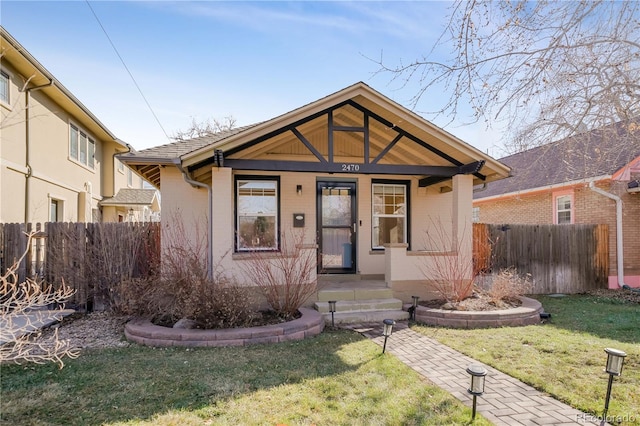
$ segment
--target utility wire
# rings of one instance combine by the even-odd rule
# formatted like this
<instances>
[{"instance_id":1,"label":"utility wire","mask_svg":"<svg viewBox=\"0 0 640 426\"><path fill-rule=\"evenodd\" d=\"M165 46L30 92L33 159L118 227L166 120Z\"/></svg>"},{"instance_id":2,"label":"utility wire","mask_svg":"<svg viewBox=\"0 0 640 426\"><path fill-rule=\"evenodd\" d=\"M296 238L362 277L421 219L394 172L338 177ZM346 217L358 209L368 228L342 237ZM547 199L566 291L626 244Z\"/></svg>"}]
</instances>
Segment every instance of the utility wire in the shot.
<instances>
[{"instance_id":1,"label":"utility wire","mask_svg":"<svg viewBox=\"0 0 640 426\"><path fill-rule=\"evenodd\" d=\"M85 1L102 30L107 38L113 49L123 65L130 77L143 99L156 121L168 140L172 142L172 140L167 133L156 114L145 96L142 90L135 79L119 52L97 15L91 5L89 0L85 0Z\"/></svg>"}]
</instances>

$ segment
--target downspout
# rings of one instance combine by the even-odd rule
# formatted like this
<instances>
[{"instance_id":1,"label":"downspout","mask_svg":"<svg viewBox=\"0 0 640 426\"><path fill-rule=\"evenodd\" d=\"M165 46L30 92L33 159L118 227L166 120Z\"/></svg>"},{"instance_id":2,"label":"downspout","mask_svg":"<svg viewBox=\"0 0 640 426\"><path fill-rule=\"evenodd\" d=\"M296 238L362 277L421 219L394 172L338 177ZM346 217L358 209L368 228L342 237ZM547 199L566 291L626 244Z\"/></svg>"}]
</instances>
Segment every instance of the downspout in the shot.
<instances>
[{"instance_id":1,"label":"downspout","mask_svg":"<svg viewBox=\"0 0 640 426\"><path fill-rule=\"evenodd\" d=\"M207 249L207 276L210 280L213 279L213 250L212 227L213 218L212 193L212 188L211 186L197 181L190 178L187 171L183 167L179 158L172 161L180 171L185 182L195 187L206 188L208 193L208 218L207 241L208 248Z\"/></svg>"},{"instance_id":2,"label":"downspout","mask_svg":"<svg viewBox=\"0 0 640 426\"><path fill-rule=\"evenodd\" d=\"M24 217L24 222L25 224L29 223L29 211L30 207L29 203L30 189L30 178L32 174L32 169L30 163L30 101L30 92L44 88L49 87L54 85L54 80L49 78L49 82L43 85L33 87L24 89L25 93L25 168L26 166L25 182Z\"/></svg>"},{"instance_id":3,"label":"downspout","mask_svg":"<svg viewBox=\"0 0 640 426\"><path fill-rule=\"evenodd\" d=\"M622 199L618 196L605 191L595 186L593 180L589 184L589 188L593 191L597 193L613 200L616 202L616 236L617 274L618 286L621 288L631 288L624 283L623 243L623 229L622 222L623 216Z\"/></svg>"}]
</instances>

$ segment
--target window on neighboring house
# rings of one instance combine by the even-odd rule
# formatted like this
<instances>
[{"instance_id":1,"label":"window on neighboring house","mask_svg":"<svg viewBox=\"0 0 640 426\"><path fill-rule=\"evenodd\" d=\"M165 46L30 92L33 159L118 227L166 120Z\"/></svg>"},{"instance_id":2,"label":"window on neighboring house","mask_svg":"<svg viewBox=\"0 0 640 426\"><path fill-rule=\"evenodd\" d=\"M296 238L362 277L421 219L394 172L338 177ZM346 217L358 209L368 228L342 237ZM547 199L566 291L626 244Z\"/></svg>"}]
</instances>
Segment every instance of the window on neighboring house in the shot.
<instances>
[{"instance_id":1,"label":"window on neighboring house","mask_svg":"<svg viewBox=\"0 0 640 426\"><path fill-rule=\"evenodd\" d=\"M475 223L479 223L480 221L480 207L473 207L472 210L472 222Z\"/></svg>"},{"instance_id":2,"label":"window on neighboring house","mask_svg":"<svg viewBox=\"0 0 640 426\"><path fill-rule=\"evenodd\" d=\"M389 183L372 183L372 249L379 249L383 248L384 244L393 243L407 243L407 188L407 184Z\"/></svg>"},{"instance_id":3,"label":"window on neighboring house","mask_svg":"<svg viewBox=\"0 0 640 426\"><path fill-rule=\"evenodd\" d=\"M71 159L79 163L92 169L95 169L95 141L91 138L83 131L71 123L70 128L69 155Z\"/></svg>"},{"instance_id":4,"label":"window on neighboring house","mask_svg":"<svg viewBox=\"0 0 640 426\"><path fill-rule=\"evenodd\" d=\"M57 222L62 220L62 211L63 201L51 198L50 199L50 208L49 221L52 222Z\"/></svg>"},{"instance_id":5,"label":"window on neighboring house","mask_svg":"<svg viewBox=\"0 0 640 426\"><path fill-rule=\"evenodd\" d=\"M133 185L133 173L131 169L127 169L127 185L130 187L134 186Z\"/></svg>"},{"instance_id":6,"label":"window on neighboring house","mask_svg":"<svg viewBox=\"0 0 640 426\"><path fill-rule=\"evenodd\" d=\"M9 104L10 102L10 78L8 74L4 71L0 71L0 101Z\"/></svg>"},{"instance_id":7,"label":"window on neighboring house","mask_svg":"<svg viewBox=\"0 0 640 426\"><path fill-rule=\"evenodd\" d=\"M120 160L116 159L118 171L123 172L124 172L124 165Z\"/></svg>"},{"instance_id":8,"label":"window on neighboring house","mask_svg":"<svg viewBox=\"0 0 640 426\"><path fill-rule=\"evenodd\" d=\"M247 178L237 177L236 182L236 206L237 210L236 225L236 246L238 251L263 250L278 250L279 198L279 180L275 178Z\"/></svg>"},{"instance_id":9,"label":"window on neighboring house","mask_svg":"<svg viewBox=\"0 0 640 426\"><path fill-rule=\"evenodd\" d=\"M572 224L572 195L563 195L556 197L556 207L555 224Z\"/></svg>"}]
</instances>

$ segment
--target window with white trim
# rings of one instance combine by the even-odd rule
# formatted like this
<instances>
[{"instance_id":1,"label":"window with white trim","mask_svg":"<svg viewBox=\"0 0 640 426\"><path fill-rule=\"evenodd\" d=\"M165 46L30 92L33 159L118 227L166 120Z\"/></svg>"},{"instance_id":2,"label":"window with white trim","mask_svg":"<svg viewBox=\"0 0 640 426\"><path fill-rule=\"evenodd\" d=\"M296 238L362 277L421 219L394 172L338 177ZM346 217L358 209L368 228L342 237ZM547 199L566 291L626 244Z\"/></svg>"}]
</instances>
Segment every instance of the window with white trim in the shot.
<instances>
[{"instance_id":1,"label":"window with white trim","mask_svg":"<svg viewBox=\"0 0 640 426\"><path fill-rule=\"evenodd\" d=\"M116 159L117 164L117 168L120 172L124 173L124 163L123 163L118 159Z\"/></svg>"},{"instance_id":2,"label":"window with white trim","mask_svg":"<svg viewBox=\"0 0 640 426\"><path fill-rule=\"evenodd\" d=\"M128 187L132 187L133 185L133 173L131 169L127 169L127 183Z\"/></svg>"},{"instance_id":3,"label":"window with white trim","mask_svg":"<svg viewBox=\"0 0 640 426\"><path fill-rule=\"evenodd\" d=\"M62 221L62 215L63 201L57 199L51 198L50 197L50 202L49 221L51 222L55 222Z\"/></svg>"},{"instance_id":4,"label":"window with white trim","mask_svg":"<svg viewBox=\"0 0 640 426\"><path fill-rule=\"evenodd\" d=\"M555 224L572 224L572 199L571 195L563 195L556 197L556 207Z\"/></svg>"},{"instance_id":5,"label":"window with white trim","mask_svg":"<svg viewBox=\"0 0 640 426\"><path fill-rule=\"evenodd\" d=\"M379 249L383 248L384 244L393 243L407 243L407 185L391 183L372 183L372 249Z\"/></svg>"},{"instance_id":6,"label":"window with white trim","mask_svg":"<svg viewBox=\"0 0 640 426\"><path fill-rule=\"evenodd\" d=\"M246 178L238 177L236 181L236 207L237 211L236 224L236 246L238 251L265 250L278 250L279 196L279 183L278 179L260 178Z\"/></svg>"},{"instance_id":7,"label":"window with white trim","mask_svg":"<svg viewBox=\"0 0 640 426\"><path fill-rule=\"evenodd\" d=\"M95 140L90 137L82 130L78 127L70 123L69 155L72 160L92 169L95 169Z\"/></svg>"},{"instance_id":8,"label":"window with white trim","mask_svg":"<svg viewBox=\"0 0 640 426\"><path fill-rule=\"evenodd\" d=\"M5 70L0 70L0 102L8 104L10 103L10 79L9 74L4 71Z\"/></svg>"}]
</instances>

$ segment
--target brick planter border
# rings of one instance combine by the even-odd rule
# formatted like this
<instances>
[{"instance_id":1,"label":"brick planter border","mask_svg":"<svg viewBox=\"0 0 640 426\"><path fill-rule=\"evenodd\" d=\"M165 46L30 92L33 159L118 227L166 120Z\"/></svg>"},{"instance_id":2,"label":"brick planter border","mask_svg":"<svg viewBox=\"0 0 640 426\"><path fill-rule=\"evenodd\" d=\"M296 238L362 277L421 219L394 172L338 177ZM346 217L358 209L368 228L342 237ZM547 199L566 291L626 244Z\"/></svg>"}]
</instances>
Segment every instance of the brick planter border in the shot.
<instances>
[{"instance_id":1,"label":"brick planter border","mask_svg":"<svg viewBox=\"0 0 640 426\"><path fill-rule=\"evenodd\" d=\"M522 305L518 307L509 309L489 311L456 311L430 308L419 306L416 311L416 322L422 323L428 325L456 328L485 328L509 326L521 326L537 324L541 323L540 314L544 311L540 302L531 298L521 297Z\"/></svg>"},{"instance_id":2,"label":"brick planter border","mask_svg":"<svg viewBox=\"0 0 640 426\"><path fill-rule=\"evenodd\" d=\"M180 346L185 347L206 347L239 346L263 343L275 343L296 340L300 340L320 334L324 330L325 323L321 314L314 310L306 308L300 308L301 317L291 321L279 324L244 328L222 329L203 330L199 329L177 329L155 325L148 320L139 318L129 321L125 327L125 336L130 341L147 346L160 347Z\"/></svg>"}]
</instances>

